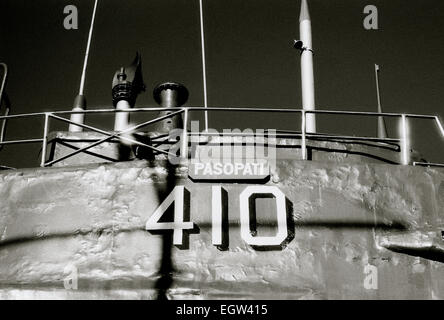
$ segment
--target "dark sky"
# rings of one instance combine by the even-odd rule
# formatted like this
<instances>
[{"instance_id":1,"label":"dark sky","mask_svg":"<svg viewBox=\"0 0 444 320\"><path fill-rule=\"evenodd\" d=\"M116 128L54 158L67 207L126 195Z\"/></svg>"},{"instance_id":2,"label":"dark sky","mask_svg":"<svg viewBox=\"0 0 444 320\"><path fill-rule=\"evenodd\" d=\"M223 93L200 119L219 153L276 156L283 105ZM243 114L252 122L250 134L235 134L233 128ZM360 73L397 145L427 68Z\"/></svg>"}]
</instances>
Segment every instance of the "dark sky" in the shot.
<instances>
[{"instance_id":1,"label":"dark sky","mask_svg":"<svg viewBox=\"0 0 444 320\"><path fill-rule=\"evenodd\" d=\"M442 108L444 97L444 1L440 0L333 0L309 0L315 55L316 104L318 109L376 111L376 99L374 79L374 62L381 66L381 86L384 111L444 115ZM292 40L299 37L299 0L204 0L207 68L208 102L210 106L301 108L299 55L292 47ZM130 63L138 50L142 53L143 73L148 91L138 97L137 106L155 106L151 91L157 83L169 80L184 83L190 91L189 105L200 107L203 103L198 0L100 0L91 50L85 91L89 109L111 106L111 81L115 70ZM10 75L7 91L13 104L13 113L19 113L70 109L78 89L81 69L94 0L0 0L0 61L9 64ZM299 118L266 116L262 114L240 119L237 114L223 114L218 117L210 116L210 127L261 127L299 130ZM412 123L414 145L429 161L444 162L443 141L432 123L417 121ZM361 118L327 117L318 117L318 129L323 132L362 135L376 135L376 120ZM16 167L35 166L40 146L8 147L0 153L0 163ZM41 136L41 122L10 122L8 134L9 139ZM363 9L368 4L376 5L379 11L379 30L368 31L363 28ZM79 8L79 30L63 29L64 7L71 4ZM104 128L113 128L109 117L107 121L90 119ZM389 136L398 135L396 123L389 122ZM64 129L63 124L52 129Z\"/></svg>"}]
</instances>

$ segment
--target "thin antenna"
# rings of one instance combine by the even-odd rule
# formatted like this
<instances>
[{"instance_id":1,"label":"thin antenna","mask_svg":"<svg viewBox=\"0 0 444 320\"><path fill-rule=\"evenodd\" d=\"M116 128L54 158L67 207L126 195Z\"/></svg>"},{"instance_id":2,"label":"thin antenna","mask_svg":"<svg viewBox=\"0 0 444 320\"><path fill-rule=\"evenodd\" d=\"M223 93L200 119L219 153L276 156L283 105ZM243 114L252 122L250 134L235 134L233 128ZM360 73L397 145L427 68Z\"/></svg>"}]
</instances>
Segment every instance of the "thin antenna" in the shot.
<instances>
[{"instance_id":1,"label":"thin antenna","mask_svg":"<svg viewBox=\"0 0 444 320\"><path fill-rule=\"evenodd\" d=\"M203 11L202 0L199 0L200 10L200 20L201 36L202 56L203 81L204 101L204 107L206 110L208 106L207 103L207 91L206 74L205 53L205 40L204 36L203 15ZM208 112L209 111L205 110L205 131L208 131Z\"/></svg>"},{"instance_id":2,"label":"thin antenna","mask_svg":"<svg viewBox=\"0 0 444 320\"><path fill-rule=\"evenodd\" d=\"M3 95L7 80L8 74L8 68L6 64L4 63L0 63L0 65L3 69L3 76L0 88L0 103L1 103L3 99Z\"/></svg>"},{"instance_id":3,"label":"thin antenna","mask_svg":"<svg viewBox=\"0 0 444 320\"><path fill-rule=\"evenodd\" d=\"M72 111L82 111L86 109L86 99L84 95L84 89L88 60L90 48L94 26L94 24L98 2L98 0L95 0L95 2L92 16L87 45L85 54L84 61L80 83L79 93L76 97L74 101L73 107ZM82 124L84 123L84 113L78 113L76 114L71 114L70 120L77 123ZM69 132L81 132L84 128L71 123L69 126Z\"/></svg>"},{"instance_id":4,"label":"thin antenna","mask_svg":"<svg viewBox=\"0 0 444 320\"><path fill-rule=\"evenodd\" d=\"M85 54L83 67L79 91L79 95L83 95L84 91L84 87L86 75L86 71L88 62L88 58L89 54L91 41L92 37L96 12L98 1L99 0L95 0L91 23L89 33L86 51Z\"/></svg>"},{"instance_id":5,"label":"thin antenna","mask_svg":"<svg viewBox=\"0 0 444 320\"><path fill-rule=\"evenodd\" d=\"M376 83L377 95L378 109L378 113L382 113L382 109L380 93L379 82L379 65L375 64L375 75ZM385 122L383 117L382 116L378 116L378 138L383 139L387 138L387 131Z\"/></svg>"},{"instance_id":6,"label":"thin antenna","mask_svg":"<svg viewBox=\"0 0 444 320\"><path fill-rule=\"evenodd\" d=\"M0 107L2 106L2 102L4 102L5 106L5 112L3 116L8 116L10 111L10 104L9 99L6 93L4 92L8 76L8 68L6 64L4 63L0 63L0 66L4 69L3 73L3 77L0 88ZM5 134L7 122L8 118L4 118L6 119L3 119L2 124L0 131L0 142L4 141ZM0 145L0 151L3 147L3 145Z\"/></svg>"}]
</instances>

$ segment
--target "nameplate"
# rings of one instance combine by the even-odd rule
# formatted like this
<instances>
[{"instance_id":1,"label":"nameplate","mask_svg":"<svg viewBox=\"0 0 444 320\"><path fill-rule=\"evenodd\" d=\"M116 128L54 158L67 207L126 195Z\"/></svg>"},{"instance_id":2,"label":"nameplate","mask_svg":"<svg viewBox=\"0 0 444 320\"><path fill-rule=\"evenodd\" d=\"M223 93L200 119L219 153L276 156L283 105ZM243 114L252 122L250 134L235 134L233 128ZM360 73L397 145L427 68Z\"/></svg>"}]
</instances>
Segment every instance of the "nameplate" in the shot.
<instances>
[{"instance_id":1,"label":"nameplate","mask_svg":"<svg viewBox=\"0 0 444 320\"><path fill-rule=\"evenodd\" d=\"M238 160L240 161L216 162L212 161L192 163L189 166L189 177L194 180L210 180L214 181L221 180L263 180L269 177L270 173L269 164L265 161L258 161Z\"/></svg>"}]
</instances>

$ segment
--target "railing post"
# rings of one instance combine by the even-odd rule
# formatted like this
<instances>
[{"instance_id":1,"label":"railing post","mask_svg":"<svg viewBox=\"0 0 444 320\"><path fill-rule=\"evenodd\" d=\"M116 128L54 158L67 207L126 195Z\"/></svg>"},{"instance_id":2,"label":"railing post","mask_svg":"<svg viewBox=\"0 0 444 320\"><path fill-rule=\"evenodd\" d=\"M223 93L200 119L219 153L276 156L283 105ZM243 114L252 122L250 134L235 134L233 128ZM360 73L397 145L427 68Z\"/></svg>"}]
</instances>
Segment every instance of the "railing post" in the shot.
<instances>
[{"instance_id":1,"label":"railing post","mask_svg":"<svg viewBox=\"0 0 444 320\"><path fill-rule=\"evenodd\" d=\"M302 137L301 144L302 160L307 160L306 138L306 115L305 110L302 110L301 113L301 127Z\"/></svg>"},{"instance_id":2,"label":"railing post","mask_svg":"<svg viewBox=\"0 0 444 320\"><path fill-rule=\"evenodd\" d=\"M40 165L41 167L45 167L46 161L47 140L48 133L49 119L49 113L45 113L44 131L43 135L42 150L41 164Z\"/></svg>"},{"instance_id":3,"label":"railing post","mask_svg":"<svg viewBox=\"0 0 444 320\"><path fill-rule=\"evenodd\" d=\"M184 122L183 126L182 139L181 156L182 160L187 160L188 156L188 128L188 108L184 108Z\"/></svg>"},{"instance_id":4,"label":"railing post","mask_svg":"<svg viewBox=\"0 0 444 320\"><path fill-rule=\"evenodd\" d=\"M0 66L2 66L4 70L3 72L3 76L2 81L0 87L0 105L3 99L3 95L6 83L8 76L8 68L6 64L4 63L0 63Z\"/></svg>"},{"instance_id":5,"label":"railing post","mask_svg":"<svg viewBox=\"0 0 444 320\"><path fill-rule=\"evenodd\" d=\"M408 127L407 118L405 114L401 114L401 141L402 147L401 153L402 157L401 161L402 165L408 165L410 162L410 156L409 158L410 151L410 147L408 131Z\"/></svg>"},{"instance_id":6,"label":"railing post","mask_svg":"<svg viewBox=\"0 0 444 320\"><path fill-rule=\"evenodd\" d=\"M444 129L438 116L435 116L434 118L441 134L444 138Z\"/></svg>"}]
</instances>

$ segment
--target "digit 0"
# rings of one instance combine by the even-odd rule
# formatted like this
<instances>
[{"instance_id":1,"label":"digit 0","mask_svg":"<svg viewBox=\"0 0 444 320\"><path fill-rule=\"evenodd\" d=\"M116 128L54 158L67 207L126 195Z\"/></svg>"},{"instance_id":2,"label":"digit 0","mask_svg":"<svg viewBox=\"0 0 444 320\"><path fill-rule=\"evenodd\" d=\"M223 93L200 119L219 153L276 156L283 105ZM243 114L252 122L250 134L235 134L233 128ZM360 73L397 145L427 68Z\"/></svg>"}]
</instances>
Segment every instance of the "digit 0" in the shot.
<instances>
[{"instance_id":1,"label":"digit 0","mask_svg":"<svg viewBox=\"0 0 444 320\"><path fill-rule=\"evenodd\" d=\"M241 236L249 245L256 246L280 246L288 237L286 205L286 199L284 194L275 186L248 186L240 195L240 209L241 231ZM272 195L275 201L276 206L278 230L276 236L269 236L265 237L255 236L251 235L250 222L250 205L249 207L250 198L254 195ZM255 215L256 211L251 213Z\"/></svg>"}]
</instances>

